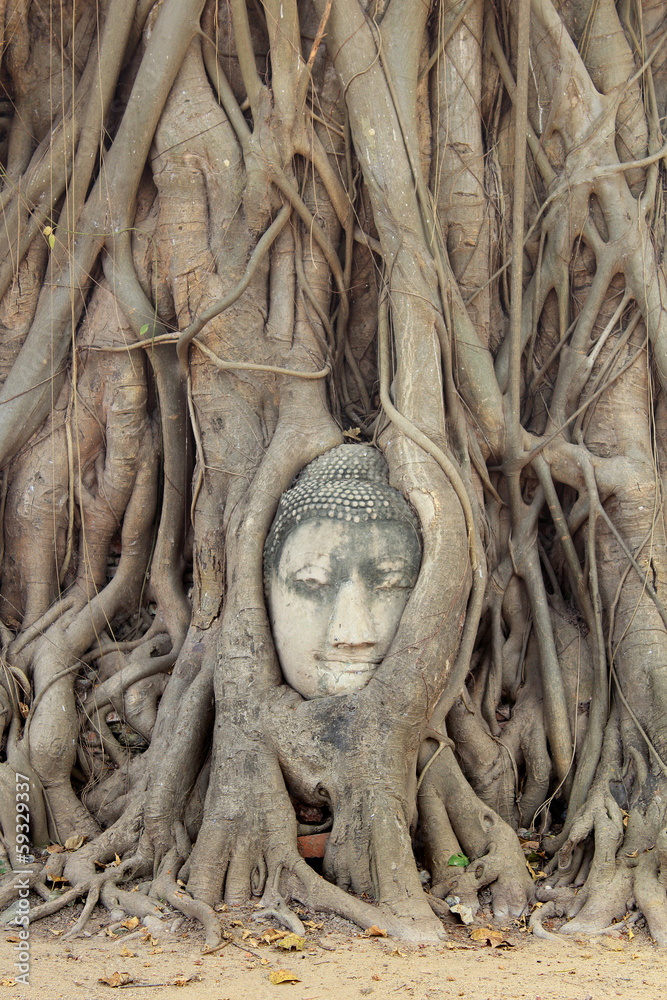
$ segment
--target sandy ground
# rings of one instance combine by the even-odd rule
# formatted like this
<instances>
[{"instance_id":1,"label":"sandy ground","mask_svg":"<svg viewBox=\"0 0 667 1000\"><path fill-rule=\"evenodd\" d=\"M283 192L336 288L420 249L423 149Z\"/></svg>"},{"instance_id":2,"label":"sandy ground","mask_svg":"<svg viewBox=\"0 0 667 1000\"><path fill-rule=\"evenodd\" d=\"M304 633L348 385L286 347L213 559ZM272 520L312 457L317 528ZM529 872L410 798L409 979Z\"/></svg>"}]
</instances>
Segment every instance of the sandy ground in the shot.
<instances>
[{"instance_id":1,"label":"sandy ground","mask_svg":"<svg viewBox=\"0 0 667 1000\"><path fill-rule=\"evenodd\" d=\"M471 936L475 928L447 925L448 940L440 946L413 947L381 937L367 938L344 920L307 915L311 921L302 951L287 951L261 938L275 935L271 920L254 921L251 907L220 913L223 924L234 939L214 954L202 954L203 933L193 922L168 920L160 931L120 927L110 932L107 918L101 911L89 922L87 936L68 941L61 940L82 909L80 905L67 908L48 920L32 926L30 940L30 986L15 983L13 931L5 927L0 930L0 996L34 1000L120 1000L124 998L196 1000L344 1000L360 997L434 1000L464 997L468 1000L610 1000L617 997L662 1000L667 997L667 952L659 950L639 928L631 939L625 927L614 937L538 940L515 925L501 932L506 941L495 947ZM268 977L282 970L294 978L275 985ZM101 978L124 984L116 987L100 982ZM477 921L478 931L488 925Z\"/></svg>"}]
</instances>

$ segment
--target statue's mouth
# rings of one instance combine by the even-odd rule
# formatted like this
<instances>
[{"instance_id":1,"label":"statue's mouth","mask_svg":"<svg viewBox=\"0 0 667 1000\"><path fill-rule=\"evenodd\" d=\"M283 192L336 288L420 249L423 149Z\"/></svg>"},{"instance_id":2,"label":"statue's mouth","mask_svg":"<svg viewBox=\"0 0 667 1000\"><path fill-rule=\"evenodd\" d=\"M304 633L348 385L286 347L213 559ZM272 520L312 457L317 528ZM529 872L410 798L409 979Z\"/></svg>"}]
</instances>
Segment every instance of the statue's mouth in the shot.
<instances>
[{"instance_id":1,"label":"statue's mouth","mask_svg":"<svg viewBox=\"0 0 667 1000\"><path fill-rule=\"evenodd\" d=\"M360 660L353 659L349 657L318 657L319 664L325 666L329 664L335 665L335 669L345 668L343 672L357 673L367 671L371 671L375 669L381 661L380 658L371 660L368 659Z\"/></svg>"}]
</instances>

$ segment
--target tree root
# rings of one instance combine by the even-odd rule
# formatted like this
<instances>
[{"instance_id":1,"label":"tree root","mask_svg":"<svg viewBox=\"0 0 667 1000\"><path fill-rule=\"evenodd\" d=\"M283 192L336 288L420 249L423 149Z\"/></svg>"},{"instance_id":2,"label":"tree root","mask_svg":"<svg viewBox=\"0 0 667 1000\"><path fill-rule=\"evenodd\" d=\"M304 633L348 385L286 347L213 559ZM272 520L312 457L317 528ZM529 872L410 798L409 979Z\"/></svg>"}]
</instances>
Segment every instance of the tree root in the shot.
<instances>
[{"instance_id":1,"label":"tree root","mask_svg":"<svg viewBox=\"0 0 667 1000\"><path fill-rule=\"evenodd\" d=\"M658 945L667 946L667 899L665 883L664 848L667 841L667 830L663 829L658 836L655 850L644 854L639 861L634 877L634 894L637 906L646 919L652 936Z\"/></svg>"},{"instance_id":2,"label":"tree root","mask_svg":"<svg viewBox=\"0 0 667 1000\"><path fill-rule=\"evenodd\" d=\"M554 901L549 901L542 907L533 911L529 921L529 930L538 938L551 941L558 941L561 945L565 943L563 938L557 934L547 930L543 926L543 921L550 917L557 917L563 915L563 910L561 906Z\"/></svg>"},{"instance_id":3,"label":"tree root","mask_svg":"<svg viewBox=\"0 0 667 1000\"><path fill-rule=\"evenodd\" d=\"M203 951L207 952L216 950L222 941L221 924L213 909L208 904L201 900L195 899L183 888L178 885L176 880L178 871L182 866L183 862L179 854L178 849L174 848L165 855L150 891L153 896L166 899L173 907L181 912L186 916L195 918L201 923L205 931L205 943Z\"/></svg>"},{"instance_id":4,"label":"tree root","mask_svg":"<svg viewBox=\"0 0 667 1000\"><path fill-rule=\"evenodd\" d=\"M285 900L278 889L282 872L280 866L276 871L273 883L267 885L261 899L262 909L255 913L252 919L261 919L270 916L283 926L297 935L305 936L305 928L301 921L289 908Z\"/></svg>"},{"instance_id":5,"label":"tree root","mask_svg":"<svg viewBox=\"0 0 667 1000\"><path fill-rule=\"evenodd\" d=\"M302 858L292 868L293 876L299 881L291 890L291 896L313 911L336 913L365 929L381 925L391 937L417 944L436 944L444 939L445 933L439 920L434 919L429 906L427 894L422 893L424 905L424 916L414 915L409 922L404 915L397 915L389 905L381 903L373 906L358 899L324 880L311 869Z\"/></svg>"},{"instance_id":6,"label":"tree root","mask_svg":"<svg viewBox=\"0 0 667 1000\"><path fill-rule=\"evenodd\" d=\"M90 888L81 914L72 928L63 936L63 940L69 940L79 935L85 928L89 920L93 910L99 899L100 895L100 885L95 885Z\"/></svg>"},{"instance_id":7,"label":"tree root","mask_svg":"<svg viewBox=\"0 0 667 1000\"><path fill-rule=\"evenodd\" d=\"M475 912L479 909L478 894L480 889L490 885L495 919L502 922L520 916L534 897L533 883L526 868L525 859L513 830L493 811L476 796L464 778L451 749L446 746L427 772L419 792L420 827L424 838L425 859L432 876L432 894L442 898L454 893ZM462 852L472 860L465 869L448 863L452 856Z\"/></svg>"},{"instance_id":8,"label":"tree root","mask_svg":"<svg viewBox=\"0 0 667 1000\"><path fill-rule=\"evenodd\" d=\"M110 880L102 884L100 891L100 900L110 914L113 921L123 920L127 916L136 916L141 919L148 917L159 918L164 906L157 900L149 898L140 892L129 892L120 888L115 882Z\"/></svg>"}]
</instances>

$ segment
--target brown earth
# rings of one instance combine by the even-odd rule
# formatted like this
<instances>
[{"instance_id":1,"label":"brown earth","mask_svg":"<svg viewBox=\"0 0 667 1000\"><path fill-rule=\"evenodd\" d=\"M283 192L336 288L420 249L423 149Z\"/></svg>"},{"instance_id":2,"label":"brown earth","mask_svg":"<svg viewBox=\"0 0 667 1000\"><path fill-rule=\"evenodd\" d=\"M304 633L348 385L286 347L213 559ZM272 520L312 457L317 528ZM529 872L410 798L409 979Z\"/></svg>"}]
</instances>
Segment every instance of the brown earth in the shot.
<instances>
[{"instance_id":1,"label":"brown earth","mask_svg":"<svg viewBox=\"0 0 667 1000\"><path fill-rule=\"evenodd\" d=\"M169 916L160 930L112 927L103 913L89 922L87 936L69 941L61 940L80 912L80 904L30 928L31 964L29 987L14 983L12 931L5 927L0 935L0 997L28 1000L118 1000L130 998L194 1000L319 1000L370 997L374 1000L405 996L423 1000L578 1000L609 1000L616 997L657 1000L665 995L667 958L640 927L631 932L622 923L615 935L539 941L515 923L501 932L504 942L495 947L473 939L474 932L491 926L478 921L473 929L451 924L447 926L448 939L442 946L410 947L383 937L368 938L343 919L319 916L311 920L303 951L286 951L261 940L273 922L265 919L254 921L252 908L235 908L221 914L226 930L235 937L214 954L202 954L203 933L196 923ZM273 984L268 977L279 969L291 973L296 981ZM99 978L113 979L126 981L116 992Z\"/></svg>"}]
</instances>

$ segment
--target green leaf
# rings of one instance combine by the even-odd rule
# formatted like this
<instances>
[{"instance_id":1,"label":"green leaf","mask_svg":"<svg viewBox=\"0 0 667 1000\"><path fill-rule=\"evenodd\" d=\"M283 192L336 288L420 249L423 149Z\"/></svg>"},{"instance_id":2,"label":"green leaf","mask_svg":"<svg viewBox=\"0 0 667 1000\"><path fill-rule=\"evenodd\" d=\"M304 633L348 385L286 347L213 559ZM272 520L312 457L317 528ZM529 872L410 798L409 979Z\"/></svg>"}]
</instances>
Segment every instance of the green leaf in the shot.
<instances>
[{"instance_id":1,"label":"green leaf","mask_svg":"<svg viewBox=\"0 0 667 1000\"><path fill-rule=\"evenodd\" d=\"M451 855L448 861L448 866L466 867L470 863L468 857L461 853Z\"/></svg>"},{"instance_id":2,"label":"green leaf","mask_svg":"<svg viewBox=\"0 0 667 1000\"><path fill-rule=\"evenodd\" d=\"M148 324L143 324L145 325L142 325L139 331L140 336L142 337L148 332L149 326Z\"/></svg>"},{"instance_id":3,"label":"green leaf","mask_svg":"<svg viewBox=\"0 0 667 1000\"><path fill-rule=\"evenodd\" d=\"M48 240L50 248L53 249L55 245L55 237L51 232L48 236Z\"/></svg>"}]
</instances>

